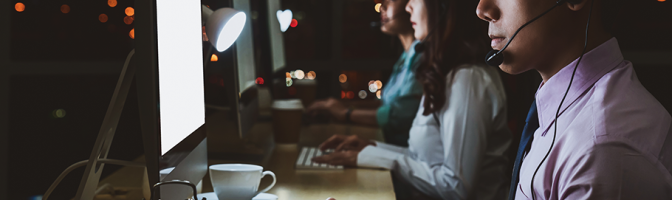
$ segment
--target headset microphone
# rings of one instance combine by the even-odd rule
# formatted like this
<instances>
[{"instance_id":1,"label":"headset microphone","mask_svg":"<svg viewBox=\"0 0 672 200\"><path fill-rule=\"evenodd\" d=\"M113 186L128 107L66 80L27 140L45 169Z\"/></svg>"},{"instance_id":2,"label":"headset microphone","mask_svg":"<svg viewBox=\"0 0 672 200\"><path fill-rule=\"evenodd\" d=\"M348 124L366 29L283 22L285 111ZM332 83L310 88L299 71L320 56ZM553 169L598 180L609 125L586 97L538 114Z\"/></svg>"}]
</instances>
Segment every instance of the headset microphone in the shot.
<instances>
[{"instance_id":1,"label":"headset microphone","mask_svg":"<svg viewBox=\"0 0 672 200\"><path fill-rule=\"evenodd\" d=\"M504 47L500 50L492 50L486 55L485 60L485 61L488 65L497 67L503 63L504 59L503 51L506 49L516 36L519 32L521 30L528 25L546 14L561 4L569 0L558 0L555 5L541 14L529 21L523 25L515 32L511 38ZM570 3L580 2L580 0L571 0Z\"/></svg>"}]
</instances>

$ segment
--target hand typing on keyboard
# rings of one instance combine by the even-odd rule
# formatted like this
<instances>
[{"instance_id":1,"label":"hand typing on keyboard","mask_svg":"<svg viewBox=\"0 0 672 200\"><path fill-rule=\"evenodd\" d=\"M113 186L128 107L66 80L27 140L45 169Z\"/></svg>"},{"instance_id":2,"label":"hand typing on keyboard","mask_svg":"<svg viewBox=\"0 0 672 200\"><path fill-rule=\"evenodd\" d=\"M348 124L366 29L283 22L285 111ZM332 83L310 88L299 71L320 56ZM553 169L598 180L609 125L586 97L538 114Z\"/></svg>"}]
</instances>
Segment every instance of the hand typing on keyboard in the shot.
<instances>
[{"instance_id":1,"label":"hand typing on keyboard","mask_svg":"<svg viewBox=\"0 0 672 200\"><path fill-rule=\"evenodd\" d=\"M320 150L324 151L327 149L334 149L338 152L348 150L355 151L359 152L367 146L370 145L376 146L376 143L369 140L365 140L360 138L356 135L347 136L345 135L334 135L328 139L319 146Z\"/></svg>"},{"instance_id":2,"label":"hand typing on keyboard","mask_svg":"<svg viewBox=\"0 0 672 200\"><path fill-rule=\"evenodd\" d=\"M359 151L351 150L345 150L341 151L334 151L334 152L317 157L313 157L312 161L318 163L325 163L331 165L341 165L349 167L356 167L357 165L357 158Z\"/></svg>"}]
</instances>

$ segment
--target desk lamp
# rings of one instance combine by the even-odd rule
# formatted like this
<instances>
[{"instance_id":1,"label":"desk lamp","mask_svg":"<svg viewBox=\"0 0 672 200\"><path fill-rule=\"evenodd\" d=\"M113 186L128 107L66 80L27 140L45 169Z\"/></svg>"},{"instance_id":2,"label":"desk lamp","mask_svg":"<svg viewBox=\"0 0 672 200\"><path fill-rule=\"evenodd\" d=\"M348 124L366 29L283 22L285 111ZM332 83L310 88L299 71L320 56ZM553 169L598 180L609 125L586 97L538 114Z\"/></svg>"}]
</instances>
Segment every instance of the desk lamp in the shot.
<instances>
[{"instance_id":1,"label":"desk lamp","mask_svg":"<svg viewBox=\"0 0 672 200\"><path fill-rule=\"evenodd\" d=\"M236 40L242 31L246 21L246 17L245 13L231 8L220 8L215 11L202 4L202 21L205 25L206 33L212 45L220 52L222 52L229 48Z\"/></svg>"},{"instance_id":2,"label":"desk lamp","mask_svg":"<svg viewBox=\"0 0 672 200\"><path fill-rule=\"evenodd\" d=\"M83 160L67 168L51 185L43 197L46 200L64 177L70 172L76 168L86 166L85 172L76 195L75 199L82 199L86 200L91 199L100 191L98 184L104 164L113 164L127 166L145 167L145 163L138 163L109 159L107 157L111 143L116 131L118 121L134 76L135 76L136 66L129 63L135 51L135 49L128 54L123 67L102 125L95 143L89 160ZM207 7L202 5L202 25L206 25L206 34L210 40L211 44L220 52L224 51L230 47L236 40L240 34L246 21L246 14L231 8L222 8L214 11ZM146 38L142 38L138 37L137 40L149 40Z\"/></svg>"}]
</instances>

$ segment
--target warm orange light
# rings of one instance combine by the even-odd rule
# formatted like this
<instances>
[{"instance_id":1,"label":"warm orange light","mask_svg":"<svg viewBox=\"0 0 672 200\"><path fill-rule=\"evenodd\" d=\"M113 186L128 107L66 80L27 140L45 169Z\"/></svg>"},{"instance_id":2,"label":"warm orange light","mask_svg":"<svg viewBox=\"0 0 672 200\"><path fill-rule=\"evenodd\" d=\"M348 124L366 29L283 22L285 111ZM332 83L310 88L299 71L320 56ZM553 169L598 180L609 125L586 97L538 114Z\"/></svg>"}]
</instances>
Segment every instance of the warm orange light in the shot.
<instances>
[{"instance_id":1,"label":"warm orange light","mask_svg":"<svg viewBox=\"0 0 672 200\"><path fill-rule=\"evenodd\" d=\"M379 99L381 99L382 98L381 93L381 92L379 89L376 93L376 97Z\"/></svg>"},{"instance_id":2,"label":"warm orange light","mask_svg":"<svg viewBox=\"0 0 672 200\"><path fill-rule=\"evenodd\" d=\"M130 38L134 39L134 29L132 29L129 33Z\"/></svg>"},{"instance_id":3,"label":"warm orange light","mask_svg":"<svg viewBox=\"0 0 672 200\"><path fill-rule=\"evenodd\" d=\"M380 7L383 5L380 3L376 3L378 4L375 4L374 8L376 12L380 13Z\"/></svg>"},{"instance_id":4,"label":"warm orange light","mask_svg":"<svg viewBox=\"0 0 672 200\"><path fill-rule=\"evenodd\" d=\"M658 2L665 2L667 0L658 0Z\"/></svg>"},{"instance_id":5,"label":"warm orange light","mask_svg":"<svg viewBox=\"0 0 672 200\"><path fill-rule=\"evenodd\" d=\"M99 21L103 23L107 22L108 20L108 16L105 14L100 14L99 17Z\"/></svg>"},{"instance_id":6,"label":"warm orange light","mask_svg":"<svg viewBox=\"0 0 672 200\"><path fill-rule=\"evenodd\" d=\"M306 79L312 80L316 78L316 73L313 71L309 71L306 75Z\"/></svg>"},{"instance_id":7,"label":"warm orange light","mask_svg":"<svg viewBox=\"0 0 672 200\"><path fill-rule=\"evenodd\" d=\"M341 99L345 99L346 98L346 94L345 91L341 91Z\"/></svg>"},{"instance_id":8,"label":"warm orange light","mask_svg":"<svg viewBox=\"0 0 672 200\"><path fill-rule=\"evenodd\" d=\"M125 16L124 19L124 23L128 25L132 24L134 20L134 17L129 16Z\"/></svg>"},{"instance_id":9,"label":"warm orange light","mask_svg":"<svg viewBox=\"0 0 672 200\"><path fill-rule=\"evenodd\" d=\"M15 4L15 9L17 12L21 12L25 11L25 5L23 3L19 2Z\"/></svg>"},{"instance_id":10,"label":"warm orange light","mask_svg":"<svg viewBox=\"0 0 672 200\"><path fill-rule=\"evenodd\" d=\"M379 89L381 89L383 85L382 82L383 81L377 80L373 83L375 83Z\"/></svg>"},{"instance_id":11,"label":"warm orange light","mask_svg":"<svg viewBox=\"0 0 672 200\"><path fill-rule=\"evenodd\" d=\"M206 33L205 28L205 26L202 26L202 29L203 41L208 41L209 40Z\"/></svg>"},{"instance_id":12,"label":"warm orange light","mask_svg":"<svg viewBox=\"0 0 672 200\"><path fill-rule=\"evenodd\" d=\"M344 83L347 81L347 76L345 74L341 74L340 76L339 74L339 82Z\"/></svg>"},{"instance_id":13,"label":"warm orange light","mask_svg":"<svg viewBox=\"0 0 672 200\"><path fill-rule=\"evenodd\" d=\"M62 13L66 13L66 14L70 12L70 8L67 4L63 4L65 5L62 5L60 9Z\"/></svg>"},{"instance_id":14,"label":"warm orange light","mask_svg":"<svg viewBox=\"0 0 672 200\"><path fill-rule=\"evenodd\" d=\"M286 72L286 78L291 79L292 77L290 72Z\"/></svg>"},{"instance_id":15,"label":"warm orange light","mask_svg":"<svg viewBox=\"0 0 672 200\"><path fill-rule=\"evenodd\" d=\"M116 7L117 3L117 1L115 0L108 0L108 6L112 7Z\"/></svg>"},{"instance_id":16,"label":"warm orange light","mask_svg":"<svg viewBox=\"0 0 672 200\"><path fill-rule=\"evenodd\" d=\"M216 54L212 54L210 61L213 62L217 62L218 60L218 56Z\"/></svg>"},{"instance_id":17,"label":"warm orange light","mask_svg":"<svg viewBox=\"0 0 672 200\"><path fill-rule=\"evenodd\" d=\"M131 7L127 7L125 10L125 14L128 16L133 16L134 14L134 9Z\"/></svg>"}]
</instances>

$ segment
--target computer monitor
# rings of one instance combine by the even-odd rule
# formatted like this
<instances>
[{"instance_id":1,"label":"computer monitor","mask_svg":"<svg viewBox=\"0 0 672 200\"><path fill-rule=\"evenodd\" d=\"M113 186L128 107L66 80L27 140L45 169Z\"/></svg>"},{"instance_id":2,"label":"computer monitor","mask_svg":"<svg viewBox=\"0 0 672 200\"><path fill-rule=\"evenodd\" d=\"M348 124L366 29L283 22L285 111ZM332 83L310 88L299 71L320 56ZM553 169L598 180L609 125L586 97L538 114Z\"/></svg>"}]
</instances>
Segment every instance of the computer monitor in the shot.
<instances>
[{"instance_id":1,"label":"computer monitor","mask_svg":"<svg viewBox=\"0 0 672 200\"><path fill-rule=\"evenodd\" d=\"M203 75L201 0L150 0L148 1L136 1L135 35L136 53L133 63L137 66L136 78L141 124L149 184L153 185L161 181L172 180L187 180L196 185L207 173L207 143L205 129L205 113ZM186 199L193 195L191 188L180 185L167 185L159 188L161 199ZM164 179L160 180L160 170L175 167Z\"/></svg>"},{"instance_id":2,"label":"computer monitor","mask_svg":"<svg viewBox=\"0 0 672 200\"><path fill-rule=\"evenodd\" d=\"M255 83L256 75L256 67L254 51L253 34L252 24L247 22L235 44L235 53L236 61L234 65L235 82L234 95L235 103L232 107L238 126L238 135L242 138L246 137L257 119L259 110L258 91ZM250 0L233 0L233 8L246 13L251 13L251 9ZM251 15L248 15L247 21L252 22Z\"/></svg>"},{"instance_id":3,"label":"computer monitor","mask_svg":"<svg viewBox=\"0 0 672 200\"><path fill-rule=\"evenodd\" d=\"M268 23L270 42L271 53L272 67L272 73L275 74L284 68L286 64L285 59L285 51L283 33L280 26L280 23L277 16L277 12L281 10L280 0L267 0L267 5Z\"/></svg>"}]
</instances>

